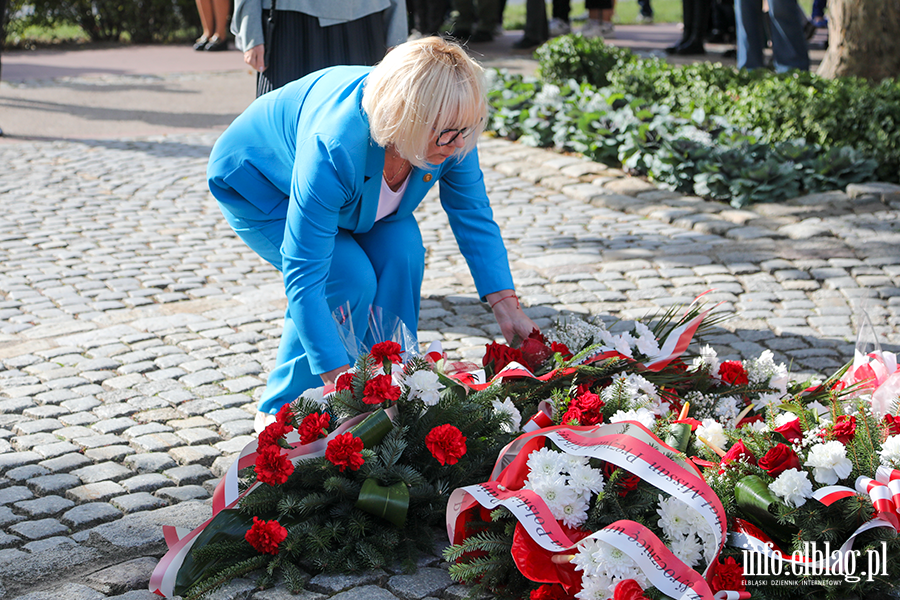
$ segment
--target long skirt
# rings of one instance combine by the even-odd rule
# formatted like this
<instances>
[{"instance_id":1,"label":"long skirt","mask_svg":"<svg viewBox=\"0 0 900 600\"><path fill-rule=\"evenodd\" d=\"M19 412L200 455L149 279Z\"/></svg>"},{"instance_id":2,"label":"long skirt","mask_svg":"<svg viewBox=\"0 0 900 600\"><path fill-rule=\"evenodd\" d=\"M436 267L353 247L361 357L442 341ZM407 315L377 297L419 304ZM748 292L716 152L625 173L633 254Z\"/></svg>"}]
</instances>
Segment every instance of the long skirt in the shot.
<instances>
[{"instance_id":1,"label":"long skirt","mask_svg":"<svg viewBox=\"0 0 900 600\"><path fill-rule=\"evenodd\" d=\"M273 44L267 53L269 60L266 70L257 76L257 97L317 70L336 65L373 65L382 59L386 52L386 20L384 11L371 14L356 20L321 28L318 18L300 12L276 10L273 38L264 40L266 45ZM263 30L267 31L266 25L270 10L263 10Z\"/></svg>"}]
</instances>

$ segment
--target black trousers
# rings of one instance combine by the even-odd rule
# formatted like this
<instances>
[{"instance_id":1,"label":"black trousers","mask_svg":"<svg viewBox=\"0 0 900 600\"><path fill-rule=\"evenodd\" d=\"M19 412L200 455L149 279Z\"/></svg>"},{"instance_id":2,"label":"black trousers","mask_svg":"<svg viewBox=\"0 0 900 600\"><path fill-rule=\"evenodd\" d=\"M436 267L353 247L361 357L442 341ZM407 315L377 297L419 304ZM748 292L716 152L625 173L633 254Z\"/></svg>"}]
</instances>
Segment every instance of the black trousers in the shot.
<instances>
[{"instance_id":1,"label":"black trousers","mask_svg":"<svg viewBox=\"0 0 900 600\"><path fill-rule=\"evenodd\" d=\"M336 65L373 65L382 59L386 51L386 20L383 12L374 13L353 21L327 27L320 27L318 18L300 12L276 10L273 40L266 39L264 43L272 46L268 53L270 62L265 71L257 75L257 97L317 70ZM269 15L269 10L263 10L262 16L264 28Z\"/></svg>"}]
</instances>

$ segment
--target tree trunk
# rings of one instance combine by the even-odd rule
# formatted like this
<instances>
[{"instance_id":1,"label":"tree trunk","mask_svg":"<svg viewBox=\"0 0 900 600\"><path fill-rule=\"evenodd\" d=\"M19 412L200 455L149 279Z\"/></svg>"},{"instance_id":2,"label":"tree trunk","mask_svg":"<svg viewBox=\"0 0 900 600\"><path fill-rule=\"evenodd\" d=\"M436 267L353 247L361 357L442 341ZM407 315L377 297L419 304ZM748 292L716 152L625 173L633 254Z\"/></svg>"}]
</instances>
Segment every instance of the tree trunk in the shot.
<instances>
[{"instance_id":1,"label":"tree trunk","mask_svg":"<svg viewBox=\"0 0 900 600\"><path fill-rule=\"evenodd\" d=\"M829 49L817 73L823 77L856 76L876 81L887 78L900 76L900 7L897 0L828 0L829 38Z\"/></svg>"}]
</instances>

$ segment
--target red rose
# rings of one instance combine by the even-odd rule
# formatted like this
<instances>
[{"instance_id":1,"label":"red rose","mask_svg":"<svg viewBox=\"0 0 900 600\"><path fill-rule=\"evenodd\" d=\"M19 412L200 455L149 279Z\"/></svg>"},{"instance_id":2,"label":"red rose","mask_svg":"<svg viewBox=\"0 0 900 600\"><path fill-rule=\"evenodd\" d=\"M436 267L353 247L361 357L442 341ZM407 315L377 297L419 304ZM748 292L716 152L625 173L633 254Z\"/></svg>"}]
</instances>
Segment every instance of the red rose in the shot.
<instances>
[{"instance_id":1,"label":"red rose","mask_svg":"<svg viewBox=\"0 0 900 600\"><path fill-rule=\"evenodd\" d=\"M298 432L300 436L302 444L308 444L318 439L322 436L326 434L330 419L329 414L321 414L316 412L308 415L303 419L298 428Z\"/></svg>"},{"instance_id":2,"label":"red rose","mask_svg":"<svg viewBox=\"0 0 900 600\"><path fill-rule=\"evenodd\" d=\"M245 538L255 550L261 553L278 554L280 543L284 541L288 534L286 528L280 525L277 520L263 521L254 515L252 527L245 533Z\"/></svg>"},{"instance_id":3,"label":"red rose","mask_svg":"<svg viewBox=\"0 0 900 600\"><path fill-rule=\"evenodd\" d=\"M291 431L291 427L285 425L277 421L271 423L259 434L257 442L258 451L274 446L280 448L279 442Z\"/></svg>"},{"instance_id":4,"label":"red rose","mask_svg":"<svg viewBox=\"0 0 900 600\"><path fill-rule=\"evenodd\" d=\"M743 576L743 567L737 563L733 557L729 557L720 562L715 564L714 572L710 580L710 587L714 593L725 590L732 591L745 591Z\"/></svg>"},{"instance_id":5,"label":"red rose","mask_svg":"<svg viewBox=\"0 0 900 600\"><path fill-rule=\"evenodd\" d=\"M280 424L289 431L293 428L294 422L294 416L289 402L281 407L276 416L276 422Z\"/></svg>"},{"instance_id":6,"label":"red rose","mask_svg":"<svg viewBox=\"0 0 900 600\"><path fill-rule=\"evenodd\" d=\"M576 396L574 403L578 408L584 411L596 411L603 407L605 404L602 400L599 395L591 392L586 392Z\"/></svg>"},{"instance_id":7,"label":"red rose","mask_svg":"<svg viewBox=\"0 0 900 600\"><path fill-rule=\"evenodd\" d=\"M884 416L884 423L887 430L887 435L896 435L900 434L900 417L895 417L889 414Z\"/></svg>"},{"instance_id":8,"label":"red rose","mask_svg":"<svg viewBox=\"0 0 900 600\"><path fill-rule=\"evenodd\" d=\"M773 478L777 477L786 470L793 468L799 470L801 466L799 458L795 452L788 446L782 443L779 443L768 451L757 465L764 470Z\"/></svg>"},{"instance_id":9,"label":"red rose","mask_svg":"<svg viewBox=\"0 0 900 600\"><path fill-rule=\"evenodd\" d=\"M502 344L492 343L486 346L486 351L481 364L485 367L492 366L493 373L496 374L511 362L525 362L521 351Z\"/></svg>"},{"instance_id":10,"label":"red rose","mask_svg":"<svg viewBox=\"0 0 900 600\"><path fill-rule=\"evenodd\" d=\"M618 489L618 496L623 497L636 488L640 482L641 478L608 462L604 463L603 470L605 480L609 481L613 474L621 470L621 472L617 479L615 484Z\"/></svg>"},{"instance_id":11,"label":"red rose","mask_svg":"<svg viewBox=\"0 0 900 600\"><path fill-rule=\"evenodd\" d=\"M386 360L387 360L393 363L403 363L400 355L402 348L398 343L391 341L386 341L374 345L371 349L370 353L375 362L381 364Z\"/></svg>"},{"instance_id":12,"label":"red rose","mask_svg":"<svg viewBox=\"0 0 900 600\"><path fill-rule=\"evenodd\" d=\"M566 593L562 586L558 584L545 584L530 592L529 600L569 600L573 597Z\"/></svg>"},{"instance_id":13,"label":"red rose","mask_svg":"<svg viewBox=\"0 0 900 600\"><path fill-rule=\"evenodd\" d=\"M799 419L795 419L775 429L774 432L781 434L785 439L792 443L803 438L803 433L800 424Z\"/></svg>"},{"instance_id":14,"label":"red rose","mask_svg":"<svg viewBox=\"0 0 900 600\"><path fill-rule=\"evenodd\" d=\"M756 458L749 449L746 448L742 440L738 440L725 454L720 461L720 466L724 467L726 465L732 462L742 460L747 462L753 465L757 464Z\"/></svg>"},{"instance_id":15,"label":"red rose","mask_svg":"<svg viewBox=\"0 0 900 600\"><path fill-rule=\"evenodd\" d=\"M354 471L359 469L364 463L364 459L361 453L363 446L363 441L359 438L355 437L350 433L344 433L337 436L328 442L325 457L328 461L337 466L342 473L347 467Z\"/></svg>"},{"instance_id":16,"label":"red rose","mask_svg":"<svg viewBox=\"0 0 900 600\"><path fill-rule=\"evenodd\" d=\"M834 437L844 445L848 444L853 438L855 436L856 424L856 420L855 416L846 415L842 415L837 417L833 430Z\"/></svg>"},{"instance_id":17,"label":"red rose","mask_svg":"<svg viewBox=\"0 0 900 600\"><path fill-rule=\"evenodd\" d=\"M572 402L566 412L563 416L560 424L565 425L581 425L582 413Z\"/></svg>"},{"instance_id":18,"label":"red rose","mask_svg":"<svg viewBox=\"0 0 900 600\"><path fill-rule=\"evenodd\" d=\"M354 373L348 371L340 375L335 383L335 391L341 391L345 390L352 391L352 384L354 376Z\"/></svg>"},{"instance_id":19,"label":"red rose","mask_svg":"<svg viewBox=\"0 0 900 600\"><path fill-rule=\"evenodd\" d=\"M569 349L565 344L556 342L552 342L550 345L551 352L555 354L558 353L560 354L563 360L569 360L573 355Z\"/></svg>"},{"instance_id":20,"label":"red rose","mask_svg":"<svg viewBox=\"0 0 900 600\"><path fill-rule=\"evenodd\" d=\"M719 370L719 379L732 385L746 385L749 381L746 371L740 361L726 361L721 364Z\"/></svg>"},{"instance_id":21,"label":"red rose","mask_svg":"<svg viewBox=\"0 0 900 600\"><path fill-rule=\"evenodd\" d=\"M459 459L466 453L466 439L457 428L448 424L434 427L427 435L425 439L426 445L434 458L442 465L452 465L457 463Z\"/></svg>"},{"instance_id":22,"label":"red rose","mask_svg":"<svg viewBox=\"0 0 900 600\"><path fill-rule=\"evenodd\" d=\"M521 352L527 365L532 371L536 371L546 361L552 356L553 352L546 344L546 340L538 330L534 329L528 337L523 342L520 347Z\"/></svg>"},{"instance_id":23,"label":"red rose","mask_svg":"<svg viewBox=\"0 0 900 600\"><path fill-rule=\"evenodd\" d=\"M627 579L619 582L616 586L614 590L613 600L648 600L644 593L643 589L638 582L632 579Z\"/></svg>"},{"instance_id":24,"label":"red rose","mask_svg":"<svg viewBox=\"0 0 900 600\"><path fill-rule=\"evenodd\" d=\"M396 401L401 396L401 389L397 386L393 385L392 379L390 375L378 375L366 382L364 389L364 396L362 400L367 404L379 404L385 401Z\"/></svg>"},{"instance_id":25,"label":"red rose","mask_svg":"<svg viewBox=\"0 0 900 600\"><path fill-rule=\"evenodd\" d=\"M280 447L273 445L268 446L257 452L255 464L255 470L258 481L272 485L279 485L285 483L294 470L294 465L286 456L282 454Z\"/></svg>"}]
</instances>

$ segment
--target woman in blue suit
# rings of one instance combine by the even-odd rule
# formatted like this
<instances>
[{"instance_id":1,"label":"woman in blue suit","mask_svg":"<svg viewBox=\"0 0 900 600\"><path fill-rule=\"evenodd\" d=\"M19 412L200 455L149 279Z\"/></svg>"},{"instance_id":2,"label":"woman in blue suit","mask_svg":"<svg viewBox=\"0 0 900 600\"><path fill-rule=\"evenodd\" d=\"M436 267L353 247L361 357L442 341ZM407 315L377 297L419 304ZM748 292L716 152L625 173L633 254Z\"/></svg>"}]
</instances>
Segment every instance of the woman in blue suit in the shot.
<instances>
[{"instance_id":1,"label":"woman in blue suit","mask_svg":"<svg viewBox=\"0 0 900 600\"><path fill-rule=\"evenodd\" d=\"M283 272L288 305L277 361L260 404L261 416L272 414L307 389L331 383L350 365L330 312L349 301L355 332L365 331L369 305L379 306L396 315L414 331L417 327L425 251L413 211L435 182L439 181L441 202L481 297L490 304L505 339L524 338L536 327L519 306L499 229L493 219L474 144L483 129L487 109L481 68L455 43L434 36L396 46L377 67L335 67L318 71L257 99L222 135L213 148L208 167L209 186L230 226L253 250Z\"/></svg>"}]
</instances>

